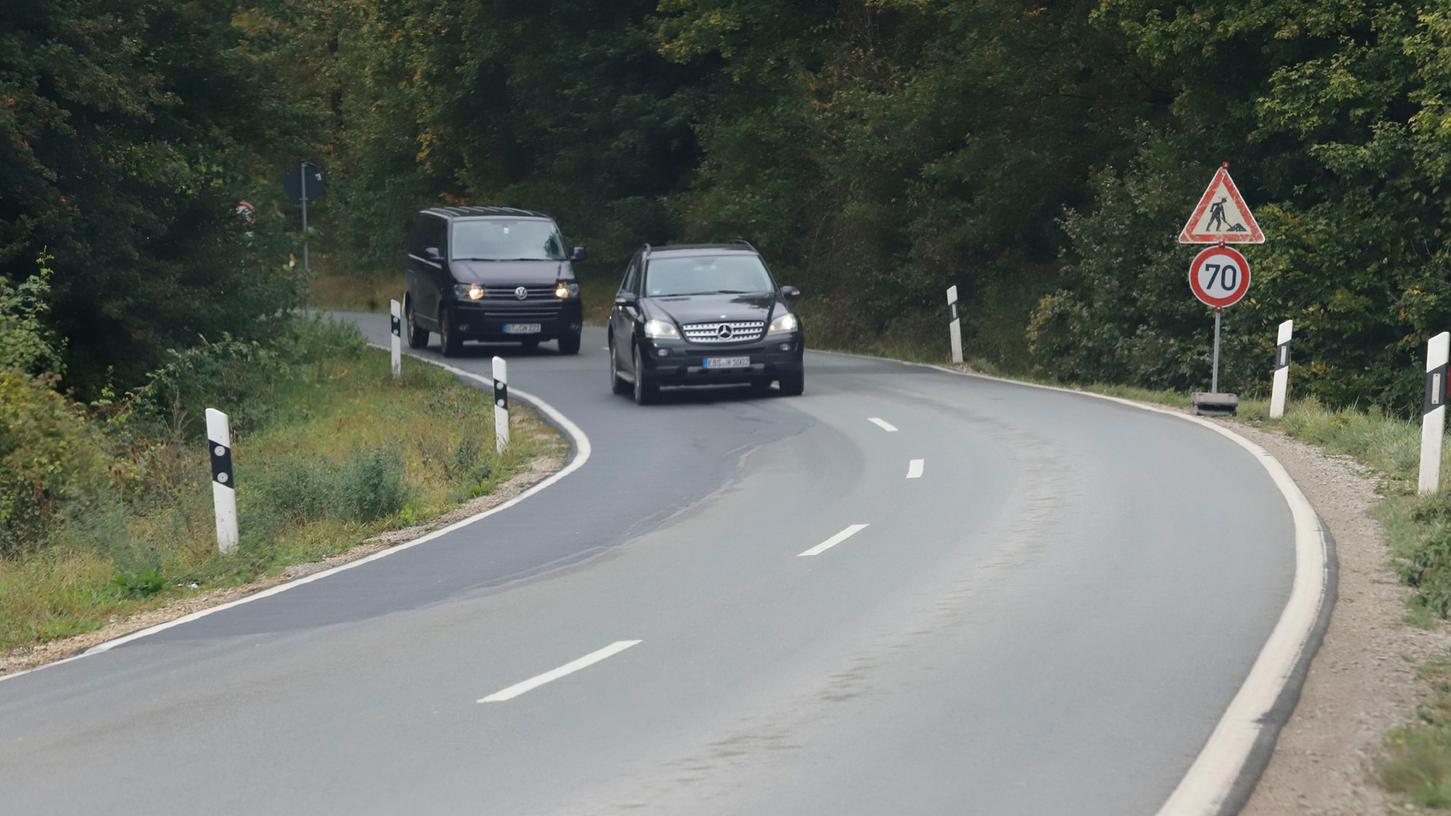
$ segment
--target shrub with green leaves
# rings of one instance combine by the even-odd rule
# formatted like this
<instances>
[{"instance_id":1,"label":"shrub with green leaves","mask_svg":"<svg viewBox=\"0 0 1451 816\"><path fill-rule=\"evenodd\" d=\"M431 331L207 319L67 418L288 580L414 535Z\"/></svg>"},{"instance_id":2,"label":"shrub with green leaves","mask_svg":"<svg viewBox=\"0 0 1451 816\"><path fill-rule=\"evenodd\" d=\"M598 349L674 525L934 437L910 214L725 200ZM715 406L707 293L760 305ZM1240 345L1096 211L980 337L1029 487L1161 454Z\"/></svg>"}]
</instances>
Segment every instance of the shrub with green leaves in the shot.
<instances>
[{"instance_id":1,"label":"shrub with green leaves","mask_svg":"<svg viewBox=\"0 0 1451 816\"><path fill-rule=\"evenodd\" d=\"M13 369L0 368L0 557L39 545L66 512L77 512L81 503L103 490L107 481L107 457L103 438L89 427L77 408L49 387L49 383Z\"/></svg>"}]
</instances>

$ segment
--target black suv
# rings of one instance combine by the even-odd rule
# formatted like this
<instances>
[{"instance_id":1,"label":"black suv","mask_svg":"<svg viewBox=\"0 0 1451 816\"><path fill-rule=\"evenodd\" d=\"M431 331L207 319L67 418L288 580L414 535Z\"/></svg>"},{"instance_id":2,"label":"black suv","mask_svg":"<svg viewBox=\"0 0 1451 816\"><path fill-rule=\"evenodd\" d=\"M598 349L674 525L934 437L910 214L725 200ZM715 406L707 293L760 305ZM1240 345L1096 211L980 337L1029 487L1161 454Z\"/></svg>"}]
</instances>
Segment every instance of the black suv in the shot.
<instances>
[{"instance_id":1,"label":"black suv","mask_svg":"<svg viewBox=\"0 0 1451 816\"><path fill-rule=\"evenodd\" d=\"M419 212L409 240L404 308L408 342L413 349L427 346L429 331L438 331L444 356L456 355L466 339L521 342L530 349L545 340L557 339L560 353L578 354L582 319L579 289L570 263L584 260L584 247L575 247L567 258L558 225L543 213L503 207L439 207Z\"/></svg>"},{"instance_id":2,"label":"black suv","mask_svg":"<svg viewBox=\"0 0 1451 816\"><path fill-rule=\"evenodd\" d=\"M782 395L799 396L804 390L804 336L800 320L787 308L801 293L792 286L778 286L759 254L750 244L743 241L730 244L645 247L632 258L615 301L609 328L610 378L615 394L631 392L638 404L653 402L661 385L704 385L720 383L748 383L761 390L778 380Z\"/></svg>"}]
</instances>

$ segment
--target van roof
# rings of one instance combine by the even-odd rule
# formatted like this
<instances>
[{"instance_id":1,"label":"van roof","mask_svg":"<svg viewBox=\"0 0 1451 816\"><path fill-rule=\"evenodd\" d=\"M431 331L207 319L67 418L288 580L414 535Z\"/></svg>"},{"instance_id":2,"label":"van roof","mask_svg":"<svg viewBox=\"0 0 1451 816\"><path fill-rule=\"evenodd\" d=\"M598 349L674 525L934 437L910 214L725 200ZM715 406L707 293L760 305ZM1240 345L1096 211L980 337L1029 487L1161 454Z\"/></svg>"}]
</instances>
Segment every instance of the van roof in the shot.
<instances>
[{"instance_id":1,"label":"van roof","mask_svg":"<svg viewBox=\"0 0 1451 816\"><path fill-rule=\"evenodd\" d=\"M425 209L424 212L441 216L448 219L472 217L517 217L536 218L552 220L548 215L535 211L508 207L488 206L468 206L464 207L437 207Z\"/></svg>"}]
</instances>

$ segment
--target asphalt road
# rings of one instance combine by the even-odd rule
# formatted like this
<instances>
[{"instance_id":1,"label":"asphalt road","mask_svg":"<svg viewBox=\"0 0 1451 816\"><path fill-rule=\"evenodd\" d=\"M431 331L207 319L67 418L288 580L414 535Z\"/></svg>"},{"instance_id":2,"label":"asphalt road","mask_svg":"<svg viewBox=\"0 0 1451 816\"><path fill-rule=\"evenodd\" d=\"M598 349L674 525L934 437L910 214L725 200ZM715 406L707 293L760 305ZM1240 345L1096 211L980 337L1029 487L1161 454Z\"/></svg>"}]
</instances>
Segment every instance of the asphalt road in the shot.
<instances>
[{"instance_id":1,"label":"asphalt road","mask_svg":"<svg viewBox=\"0 0 1451 816\"><path fill-rule=\"evenodd\" d=\"M511 386L545 398L589 435L593 455L581 469L518 506L404 552L78 660L0 683L0 812L20 814L441 813L528 814L1115 814L1152 813L1176 786L1244 679L1288 597L1294 569L1290 510L1251 455L1211 430L1116 404L875 360L810 354L805 397L666 392L663 404L642 409L608 391L602 333L591 331L578 358L509 350ZM470 346L457 366L485 373L495 349ZM386 339L386 316L357 316L371 338Z\"/></svg>"}]
</instances>

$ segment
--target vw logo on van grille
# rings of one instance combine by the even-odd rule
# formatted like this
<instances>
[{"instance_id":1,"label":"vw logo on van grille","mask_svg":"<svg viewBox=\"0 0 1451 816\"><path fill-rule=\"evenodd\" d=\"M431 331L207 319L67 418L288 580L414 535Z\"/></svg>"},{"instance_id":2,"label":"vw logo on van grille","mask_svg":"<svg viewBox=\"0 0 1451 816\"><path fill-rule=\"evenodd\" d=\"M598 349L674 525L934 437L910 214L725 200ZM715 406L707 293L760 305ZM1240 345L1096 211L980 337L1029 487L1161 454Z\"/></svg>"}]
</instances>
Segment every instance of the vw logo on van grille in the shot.
<instances>
[{"instance_id":1,"label":"vw logo on van grille","mask_svg":"<svg viewBox=\"0 0 1451 816\"><path fill-rule=\"evenodd\" d=\"M514 291L514 296L520 301L527 299L528 292L525 286L518 286Z\"/></svg>"}]
</instances>

